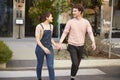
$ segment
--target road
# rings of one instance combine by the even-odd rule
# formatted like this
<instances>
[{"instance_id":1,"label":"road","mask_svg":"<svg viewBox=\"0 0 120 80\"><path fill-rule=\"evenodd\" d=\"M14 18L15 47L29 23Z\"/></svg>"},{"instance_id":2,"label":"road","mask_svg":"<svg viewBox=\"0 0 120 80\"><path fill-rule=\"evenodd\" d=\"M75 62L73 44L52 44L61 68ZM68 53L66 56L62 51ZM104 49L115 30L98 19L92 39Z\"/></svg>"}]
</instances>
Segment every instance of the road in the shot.
<instances>
[{"instance_id":1,"label":"road","mask_svg":"<svg viewBox=\"0 0 120 80\"><path fill-rule=\"evenodd\" d=\"M85 67L80 68L77 75L76 80L120 80L120 66L109 66L107 67L98 67L84 68ZM37 80L36 78L36 74L35 70L16 70L12 71L8 70L10 71L0 71L0 80ZM70 69L57 69L56 71L55 69L56 79L57 80L70 80L69 73L70 75ZM48 76L48 72L47 70L43 70L43 80L49 80Z\"/></svg>"}]
</instances>

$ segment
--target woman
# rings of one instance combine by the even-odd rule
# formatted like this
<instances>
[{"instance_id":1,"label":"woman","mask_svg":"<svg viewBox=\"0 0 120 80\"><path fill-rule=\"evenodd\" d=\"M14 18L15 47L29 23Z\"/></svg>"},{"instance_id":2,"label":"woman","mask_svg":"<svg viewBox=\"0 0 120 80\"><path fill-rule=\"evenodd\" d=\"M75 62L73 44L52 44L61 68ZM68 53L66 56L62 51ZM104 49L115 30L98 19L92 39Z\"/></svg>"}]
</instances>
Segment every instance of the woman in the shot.
<instances>
[{"instance_id":1,"label":"woman","mask_svg":"<svg viewBox=\"0 0 120 80\"><path fill-rule=\"evenodd\" d=\"M49 12L47 12L43 14L40 19L41 21L41 23L36 26L35 35L37 44L36 47L35 54L36 52L37 62L37 70L36 68L37 76L38 80L42 80L41 77L42 72L42 68L44 60L44 56L46 56L47 65L49 73L49 76L50 80L55 80L54 67L53 68L54 60L54 54L52 44L56 47L57 47L57 45L51 37L52 37L53 27L53 25L49 23L52 22L53 18L51 13Z\"/></svg>"}]
</instances>

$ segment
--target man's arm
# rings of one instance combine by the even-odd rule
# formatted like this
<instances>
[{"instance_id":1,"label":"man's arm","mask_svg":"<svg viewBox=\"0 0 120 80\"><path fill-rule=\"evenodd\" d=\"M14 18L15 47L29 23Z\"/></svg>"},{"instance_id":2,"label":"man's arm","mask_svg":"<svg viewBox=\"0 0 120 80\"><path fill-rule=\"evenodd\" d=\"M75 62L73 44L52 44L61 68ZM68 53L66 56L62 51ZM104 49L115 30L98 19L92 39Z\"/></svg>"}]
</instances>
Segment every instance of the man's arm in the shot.
<instances>
[{"instance_id":1,"label":"man's arm","mask_svg":"<svg viewBox=\"0 0 120 80\"><path fill-rule=\"evenodd\" d=\"M89 24L88 22L87 31L92 43L92 47L94 51L96 48L95 40L94 37L91 25L90 26L90 22Z\"/></svg>"},{"instance_id":2,"label":"man's arm","mask_svg":"<svg viewBox=\"0 0 120 80\"><path fill-rule=\"evenodd\" d=\"M59 43L62 43L69 32L70 30L70 22L68 21L63 32L61 37Z\"/></svg>"},{"instance_id":3,"label":"man's arm","mask_svg":"<svg viewBox=\"0 0 120 80\"><path fill-rule=\"evenodd\" d=\"M62 47L62 44L65 38L69 32L70 30L70 21L68 21L63 32L59 42L59 49L63 48Z\"/></svg>"}]
</instances>

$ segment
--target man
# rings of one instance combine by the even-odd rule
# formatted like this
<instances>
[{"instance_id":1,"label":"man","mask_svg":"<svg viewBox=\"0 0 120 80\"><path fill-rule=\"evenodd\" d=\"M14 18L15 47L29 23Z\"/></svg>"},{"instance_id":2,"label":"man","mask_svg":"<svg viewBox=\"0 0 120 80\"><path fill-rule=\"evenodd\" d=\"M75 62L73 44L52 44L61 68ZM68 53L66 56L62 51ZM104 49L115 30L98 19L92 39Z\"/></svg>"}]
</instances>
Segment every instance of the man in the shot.
<instances>
[{"instance_id":1,"label":"man","mask_svg":"<svg viewBox=\"0 0 120 80\"><path fill-rule=\"evenodd\" d=\"M88 31L88 34L92 42L92 49L95 50L96 48L96 46L93 33L92 30L92 28L88 20L84 19L82 16L83 11L83 7L81 5L77 4L75 5L73 5L72 11L73 17L72 19L68 21L66 25L64 30L60 39L59 45L59 49L61 49L62 45L62 43L69 32L68 41L68 46L67 50L69 51L72 63L71 68L71 80L75 80L75 77L77 73L79 67L79 63L80 64L83 52L83 48L85 40L85 36Z\"/></svg>"}]
</instances>

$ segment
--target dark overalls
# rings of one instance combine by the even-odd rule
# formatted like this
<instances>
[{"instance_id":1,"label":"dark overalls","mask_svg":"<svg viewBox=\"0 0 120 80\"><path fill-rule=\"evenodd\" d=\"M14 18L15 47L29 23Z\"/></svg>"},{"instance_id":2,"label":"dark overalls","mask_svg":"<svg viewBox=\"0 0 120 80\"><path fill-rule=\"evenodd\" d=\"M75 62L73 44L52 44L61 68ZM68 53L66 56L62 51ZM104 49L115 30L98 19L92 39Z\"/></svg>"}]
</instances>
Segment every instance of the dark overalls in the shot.
<instances>
[{"instance_id":1,"label":"dark overalls","mask_svg":"<svg viewBox=\"0 0 120 80\"><path fill-rule=\"evenodd\" d=\"M49 76L50 80L55 80L54 69L53 65L54 63L54 55L53 48L51 42L51 24L50 26L50 30L44 30L44 26L43 28L42 24L40 24L44 31L43 35L41 40L40 40L43 45L50 50L51 53L50 54L46 54L43 50L39 45L36 45L36 50L35 51L37 59L37 69L36 70L37 74L37 78L40 80L41 80L41 73L42 75L41 71L42 73L42 68L44 60L44 56L46 56L47 65L49 73Z\"/></svg>"}]
</instances>

